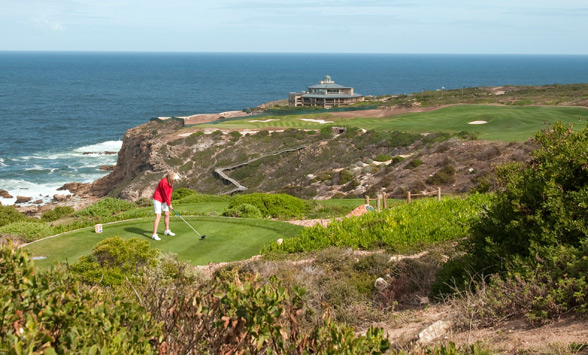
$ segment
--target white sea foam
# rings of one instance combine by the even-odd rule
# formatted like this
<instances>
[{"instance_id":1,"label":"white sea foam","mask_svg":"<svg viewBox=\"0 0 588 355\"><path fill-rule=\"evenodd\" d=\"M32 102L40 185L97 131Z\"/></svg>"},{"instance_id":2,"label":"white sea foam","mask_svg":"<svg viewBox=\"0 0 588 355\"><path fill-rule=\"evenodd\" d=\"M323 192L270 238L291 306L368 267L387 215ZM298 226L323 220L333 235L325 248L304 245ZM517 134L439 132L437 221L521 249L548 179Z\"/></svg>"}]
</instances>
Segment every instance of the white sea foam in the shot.
<instances>
[{"instance_id":1,"label":"white sea foam","mask_svg":"<svg viewBox=\"0 0 588 355\"><path fill-rule=\"evenodd\" d=\"M52 169L50 168L44 167L37 164L36 164L31 167L27 168L25 168L22 170L29 171L45 171L45 170L49 171Z\"/></svg>"},{"instance_id":2,"label":"white sea foam","mask_svg":"<svg viewBox=\"0 0 588 355\"><path fill-rule=\"evenodd\" d=\"M73 151L82 153L95 152L101 153L108 152L117 152L121 149L122 143L121 139L116 141L108 141L92 145L84 146L76 149Z\"/></svg>"},{"instance_id":3,"label":"white sea foam","mask_svg":"<svg viewBox=\"0 0 588 355\"><path fill-rule=\"evenodd\" d=\"M0 189L6 190L14 197L10 199L0 198L0 202L5 205L15 204L16 196L32 197L32 201L40 199L45 203L49 202L55 194L68 194L68 191L58 191L57 189L67 183L74 182L90 183L109 173L98 168L103 165L112 165L116 163L117 154L104 154L108 152L119 152L123 141L108 141L99 144L89 145L62 152L42 152L27 156L15 158L3 158L0 162L3 170L0 176Z\"/></svg>"},{"instance_id":4,"label":"white sea foam","mask_svg":"<svg viewBox=\"0 0 588 355\"><path fill-rule=\"evenodd\" d=\"M84 146L69 151L61 152L46 152L36 153L30 156L24 156L11 159L14 161L28 161L33 159L46 160L53 160L66 159L83 156L86 157L109 157L112 159L116 159L116 154L111 154L119 151L122 145L122 141L108 141L92 145Z\"/></svg>"},{"instance_id":5,"label":"white sea foam","mask_svg":"<svg viewBox=\"0 0 588 355\"><path fill-rule=\"evenodd\" d=\"M15 203L17 196L31 197L33 201L40 199L45 203L49 202L55 194L69 193L65 191L56 190L64 184L40 184L34 183L21 179L0 179L0 186L4 189L8 191L14 198L0 198L3 205L10 205Z\"/></svg>"}]
</instances>

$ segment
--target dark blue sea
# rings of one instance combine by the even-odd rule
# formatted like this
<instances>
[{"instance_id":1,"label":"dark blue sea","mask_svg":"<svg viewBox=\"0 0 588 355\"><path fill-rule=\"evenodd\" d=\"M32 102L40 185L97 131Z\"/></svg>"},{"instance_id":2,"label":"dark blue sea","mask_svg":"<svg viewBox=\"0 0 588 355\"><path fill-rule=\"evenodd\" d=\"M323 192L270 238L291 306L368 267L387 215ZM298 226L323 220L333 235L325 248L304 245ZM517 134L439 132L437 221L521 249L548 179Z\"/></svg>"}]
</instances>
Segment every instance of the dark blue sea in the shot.
<instances>
[{"instance_id":1,"label":"dark blue sea","mask_svg":"<svg viewBox=\"0 0 588 355\"><path fill-rule=\"evenodd\" d=\"M265 102L287 98L288 92L305 90L307 86L316 84L328 73L337 84L354 87L356 92L366 95L399 94L430 90L482 86L559 84L588 82L588 56L453 55L343 54L225 54L203 53L105 53L45 52L0 52L0 187L14 196L27 196L48 201L65 182L90 182L106 174L98 167L115 164L116 156L101 153L119 150L126 130L157 116L177 116L245 109ZM14 199L0 199L3 204L12 204Z\"/></svg>"}]
</instances>

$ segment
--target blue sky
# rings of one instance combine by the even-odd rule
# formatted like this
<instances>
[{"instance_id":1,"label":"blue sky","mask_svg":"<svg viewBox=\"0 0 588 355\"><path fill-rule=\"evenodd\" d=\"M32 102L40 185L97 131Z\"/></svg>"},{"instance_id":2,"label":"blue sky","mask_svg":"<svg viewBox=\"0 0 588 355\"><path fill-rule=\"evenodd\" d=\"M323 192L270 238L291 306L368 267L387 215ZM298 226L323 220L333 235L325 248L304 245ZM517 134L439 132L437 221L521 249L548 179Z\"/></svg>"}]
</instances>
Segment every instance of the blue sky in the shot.
<instances>
[{"instance_id":1,"label":"blue sky","mask_svg":"<svg viewBox=\"0 0 588 355\"><path fill-rule=\"evenodd\" d=\"M271 1L203 0L0 0L0 50L128 51L237 52L310 52L333 53L453 53L492 54L588 54L588 0L496 0L492 1L464 0L366 0L362 1L284 0Z\"/></svg>"}]
</instances>

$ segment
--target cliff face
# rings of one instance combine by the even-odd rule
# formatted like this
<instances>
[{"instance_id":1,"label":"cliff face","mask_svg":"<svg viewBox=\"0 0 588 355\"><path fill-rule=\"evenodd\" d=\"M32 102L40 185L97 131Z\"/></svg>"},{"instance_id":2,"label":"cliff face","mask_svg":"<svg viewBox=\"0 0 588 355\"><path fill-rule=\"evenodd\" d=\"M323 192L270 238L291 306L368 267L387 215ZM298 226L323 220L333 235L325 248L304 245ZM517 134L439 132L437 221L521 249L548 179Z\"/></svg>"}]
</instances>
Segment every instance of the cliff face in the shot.
<instances>
[{"instance_id":1,"label":"cliff face","mask_svg":"<svg viewBox=\"0 0 588 355\"><path fill-rule=\"evenodd\" d=\"M165 142L165 135L178 130L182 126L177 122L166 122L164 123L153 121L134 128L127 131L123 139L123 144L119 152L116 165L111 173L93 183L90 191L95 195L101 197L108 195L134 201L141 197L145 197L137 183L142 180L145 175L160 173L162 176L168 167L163 160L163 157L156 153Z\"/></svg>"},{"instance_id":2,"label":"cliff face","mask_svg":"<svg viewBox=\"0 0 588 355\"><path fill-rule=\"evenodd\" d=\"M130 130L125 135L116 166L112 172L92 185L91 193L97 196L111 196L133 201L143 198L150 198L158 181L169 170L178 171L182 177L175 187L187 187L202 193L219 194L226 193L235 188L231 183L220 178L214 169L237 166L223 172L248 188L247 192L285 192L299 197L322 199L333 197L373 195L383 189L400 199L408 191L415 193L425 191L434 192L440 186L444 192L466 192L480 184L487 185L487 177L492 175L494 166L503 162L528 160L532 146L528 144L463 140L445 135L421 135L392 132L351 130L337 135L325 130L314 132L290 129L282 132L260 131L243 135L239 132L201 131L196 128L182 128L178 122L150 122Z\"/></svg>"}]
</instances>

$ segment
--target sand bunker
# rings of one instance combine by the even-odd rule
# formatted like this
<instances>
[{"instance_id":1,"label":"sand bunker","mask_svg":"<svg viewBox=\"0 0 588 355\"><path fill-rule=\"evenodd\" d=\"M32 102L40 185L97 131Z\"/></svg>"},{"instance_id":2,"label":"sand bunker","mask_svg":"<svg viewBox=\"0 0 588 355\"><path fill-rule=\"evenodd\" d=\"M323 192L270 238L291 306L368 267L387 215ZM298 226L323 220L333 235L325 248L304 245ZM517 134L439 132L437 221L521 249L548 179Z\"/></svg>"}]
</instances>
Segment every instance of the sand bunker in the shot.
<instances>
[{"instance_id":1,"label":"sand bunker","mask_svg":"<svg viewBox=\"0 0 588 355\"><path fill-rule=\"evenodd\" d=\"M472 125L476 125L487 124L487 121L473 121L468 123L468 124Z\"/></svg>"},{"instance_id":2,"label":"sand bunker","mask_svg":"<svg viewBox=\"0 0 588 355\"><path fill-rule=\"evenodd\" d=\"M335 121L327 121L320 119L310 119L302 118L299 120L310 122L318 123L321 124L332 123Z\"/></svg>"},{"instance_id":3,"label":"sand bunker","mask_svg":"<svg viewBox=\"0 0 588 355\"><path fill-rule=\"evenodd\" d=\"M265 120L250 120L247 122L253 122L251 123L258 122L259 122L263 123L273 121L279 121L279 119L267 119Z\"/></svg>"}]
</instances>

